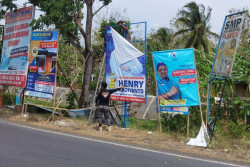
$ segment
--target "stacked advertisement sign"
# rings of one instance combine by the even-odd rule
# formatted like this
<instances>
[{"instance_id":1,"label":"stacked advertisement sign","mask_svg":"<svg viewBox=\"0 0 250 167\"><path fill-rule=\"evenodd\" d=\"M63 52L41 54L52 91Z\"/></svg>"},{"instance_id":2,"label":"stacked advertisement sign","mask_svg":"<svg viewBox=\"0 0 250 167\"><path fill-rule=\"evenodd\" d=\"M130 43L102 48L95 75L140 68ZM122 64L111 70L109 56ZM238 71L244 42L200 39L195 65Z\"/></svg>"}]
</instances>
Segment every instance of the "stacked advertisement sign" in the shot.
<instances>
[{"instance_id":1,"label":"stacked advertisement sign","mask_svg":"<svg viewBox=\"0 0 250 167\"><path fill-rule=\"evenodd\" d=\"M12 12L8 12L5 17L5 21L4 36L2 54L0 70L0 85L8 85L20 87L25 87L26 78L28 65L27 62L29 55L31 28L29 25L33 19L34 15L34 6L22 8Z\"/></svg>"}]
</instances>

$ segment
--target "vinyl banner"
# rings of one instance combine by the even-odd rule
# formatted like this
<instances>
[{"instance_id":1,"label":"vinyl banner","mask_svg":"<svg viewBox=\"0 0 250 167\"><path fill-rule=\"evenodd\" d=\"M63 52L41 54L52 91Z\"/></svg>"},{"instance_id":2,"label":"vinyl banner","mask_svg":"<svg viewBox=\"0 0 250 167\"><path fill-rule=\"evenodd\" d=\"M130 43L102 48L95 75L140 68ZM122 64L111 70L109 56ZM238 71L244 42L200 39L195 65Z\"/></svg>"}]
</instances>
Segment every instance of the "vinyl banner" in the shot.
<instances>
[{"instance_id":1,"label":"vinyl banner","mask_svg":"<svg viewBox=\"0 0 250 167\"><path fill-rule=\"evenodd\" d=\"M53 99L54 90L56 73L56 65L58 49L58 31L54 30L56 31L48 31L32 32L29 63L27 80L26 89L25 95L37 97Z\"/></svg>"},{"instance_id":2,"label":"vinyl banner","mask_svg":"<svg viewBox=\"0 0 250 167\"><path fill-rule=\"evenodd\" d=\"M106 81L108 85L108 89L117 88L124 84L125 88L112 94L111 97L112 100L127 101L134 102L145 103L146 87L145 64L145 55L137 49L119 34L111 27L107 27L106 30Z\"/></svg>"},{"instance_id":3,"label":"vinyl banner","mask_svg":"<svg viewBox=\"0 0 250 167\"><path fill-rule=\"evenodd\" d=\"M157 92L158 96L157 96L159 103L160 111L167 111L170 109L167 107L175 107L177 106L182 107L195 106L199 105L199 98L198 93L196 73L194 57L194 53L193 49L184 49L180 50L175 50L165 51L153 52L153 57L155 73L157 84ZM181 110L183 109L179 108L181 112Z\"/></svg>"},{"instance_id":4,"label":"vinyl banner","mask_svg":"<svg viewBox=\"0 0 250 167\"><path fill-rule=\"evenodd\" d=\"M237 14L229 16L226 16L225 21L218 45L218 47L215 58L215 62L212 74L218 76L227 77L231 76L231 73L238 45L239 42L245 15L244 13L240 13L242 14Z\"/></svg>"},{"instance_id":5,"label":"vinyl banner","mask_svg":"<svg viewBox=\"0 0 250 167\"><path fill-rule=\"evenodd\" d=\"M27 72L27 62L29 55L30 40L31 32L31 27L29 26L34 16L34 6L29 6L31 7L26 7L18 9L15 11L6 13L5 17L4 38L3 43L1 63L0 70L0 85L9 85L21 87L25 87L25 84Z\"/></svg>"},{"instance_id":6,"label":"vinyl banner","mask_svg":"<svg viewBox=\"0 0 250 167\"><path fill-rule=\"evenodd\" d=\"M189 107L163 107L165 108L161 107L160 106L161 111L159 112L166 113L171 113L178 114L189 115Z\"/></svg>"}]
</instances>

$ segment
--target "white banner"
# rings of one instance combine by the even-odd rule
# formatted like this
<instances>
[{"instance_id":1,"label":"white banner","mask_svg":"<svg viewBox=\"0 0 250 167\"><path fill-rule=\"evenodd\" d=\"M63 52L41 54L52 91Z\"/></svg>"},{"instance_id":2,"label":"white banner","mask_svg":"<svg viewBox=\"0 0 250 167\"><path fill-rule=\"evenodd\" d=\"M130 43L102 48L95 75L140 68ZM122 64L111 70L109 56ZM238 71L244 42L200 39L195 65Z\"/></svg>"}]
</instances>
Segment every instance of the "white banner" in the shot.
<instances>
[{"instance_id":1,"label":"white banner","mask_svg":"<svg viewBox=\"0 0 250 167\"><path fill-rule=\"evenodd\" d=\"M119 34L111 27L107 27L106 34L106 80L109 89L117 88L124 84L125 88L112 94L111 97L112 100L127 101L145 103L146 86L145 63L145 55L137 49Z\"/></svg>"},{"instance_id":2,"label":"white banner","mask_svg":"<svg viewBox=\"0 0 250 167\"><path fill-rule=\"evenodd\" d=\"M21 87L25 87L25 84L27 72L27 61L29 56L29 52L31 32L31 28L29 25L33 19L34 15L34 6L29 6L31 7L26 7L18 9L13 12L6 13L5 19L4 36L2 54L0 72L0 85L9 85Z\"/></svg>"}]
</instances>

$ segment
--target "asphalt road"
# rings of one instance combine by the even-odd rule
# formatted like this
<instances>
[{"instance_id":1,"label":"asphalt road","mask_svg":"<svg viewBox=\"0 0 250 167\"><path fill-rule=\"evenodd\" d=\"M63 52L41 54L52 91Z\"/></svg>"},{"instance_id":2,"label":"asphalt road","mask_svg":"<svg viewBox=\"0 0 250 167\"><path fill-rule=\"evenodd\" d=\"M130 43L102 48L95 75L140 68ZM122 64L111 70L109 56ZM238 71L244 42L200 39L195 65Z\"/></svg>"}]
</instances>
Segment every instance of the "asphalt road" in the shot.
<instances>
[{"instance_id":1,"label":"asphalt road","mask_svg":"<svg viewBox=\"0 0 250 167\"><path fill-rule=\"evenodd\" d=\"M159 167L220 167L241 166L234 164L225 162L221 162L192 157L185 156L138 147L118 143L110 142L98 139L94 139L63 133L52 131L43 130L21 125L11 123L6 121L0 120L0 167Z\"/></svg>"}]
</instances>

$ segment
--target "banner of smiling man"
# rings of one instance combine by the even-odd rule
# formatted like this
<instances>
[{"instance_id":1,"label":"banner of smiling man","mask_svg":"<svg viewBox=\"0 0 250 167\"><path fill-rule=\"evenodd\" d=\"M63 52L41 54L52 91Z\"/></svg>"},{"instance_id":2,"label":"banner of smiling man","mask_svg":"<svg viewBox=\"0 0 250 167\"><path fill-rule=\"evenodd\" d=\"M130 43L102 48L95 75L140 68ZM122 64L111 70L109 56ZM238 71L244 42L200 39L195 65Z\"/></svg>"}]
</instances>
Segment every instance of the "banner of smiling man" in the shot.
<instances>
[{"instance_id":1,"label":"banner of smiling man","mask_svg":"<svg viewBox=\"0 0 250 167\"><path fill-rule=\"evenodd\" d=\"M157 96L159 104L160 112L171 112L183 114L188 114L188 106L199 106L199 100L196 71L194 56L194 52L192 48L189 49L174 50L153 52L153 58L157 88Z\"/></svg>"}]
</instances>

